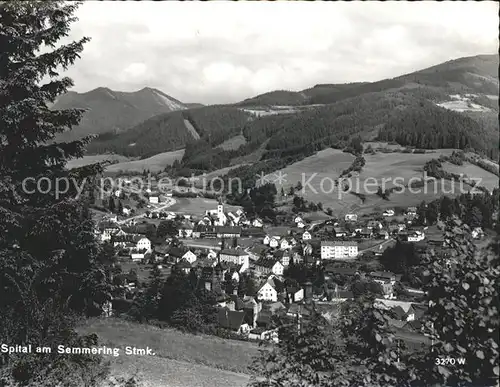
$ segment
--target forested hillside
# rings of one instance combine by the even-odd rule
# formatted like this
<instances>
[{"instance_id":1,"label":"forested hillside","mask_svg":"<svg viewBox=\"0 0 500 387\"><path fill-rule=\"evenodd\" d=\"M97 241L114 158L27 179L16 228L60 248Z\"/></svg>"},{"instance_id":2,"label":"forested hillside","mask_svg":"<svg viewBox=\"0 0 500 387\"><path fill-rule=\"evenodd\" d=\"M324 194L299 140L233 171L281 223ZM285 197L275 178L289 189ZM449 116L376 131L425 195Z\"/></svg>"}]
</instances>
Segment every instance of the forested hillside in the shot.
<instances>
[{"instance_id":1,"label":"forested hillside","mask_svg":"<svg viewBox=\"0 0 500 387\"><path fill-rule=\"evenodd\" d=\"M439 100L448 99L450 94L459 93L489 94L498 95L498 73L499 59L498 55L481 55L472 57L461 58L443 63L423 70L393 78L371 83L365 83L357 86L344 89L336 89L329 93L324 93L311 98L309 103L322 104L334 103L340 100L372 92L403 90L410 94L428 99Z\"/></svg>"},{"instance_id":2,"label":"forested hillside","mask_svg":"<svg viewBox=\"0 0 500 387\"><path fill-rule=\"evenodd\" d=\"M296 160L328 147L343 149L353 137L386 141L396 141L403 145L421 148L471 148L492 158L498 157L498 99L498 56L486 55L453 60L415 73L371 83L321 84L299 92L278 90L251 98L234 105L209 106L162 114L149 119L122 133L102 135L88 146L89 153L113 152L134 157L147 157L162 152L186 148L180 167L184 170L204 171L227 167L235 160L261 149L261 160L280 158ZM308 109L296 109L259 116L243 107L269 108L278 105L301 106L308 105ZM245 138L244 144L237 149L224 150L216 147L233 136L242 134ZM452 100L465 108L450 108L455 102L443 103Z\"/></svg>"},{"instance_id":3,"label":"forested hillside","mask_svg":"<svg viewBox=\"0 0 500 387\"><path fill-rule=\"evenodd\" d=\"M196 140L187 128L185 120L189 122L201 138L200 143L205 142L216 146L223 142L234 134L238 134L249 119L249 115L236 108L220 106L210 106L162 114L149 119L124 132L115 134L105 133L88 145L88 153L95 154L112 152L132 157L148 157L158 153L179 149Z\"/></svg>"},{"instance_id":4,"label":"forested hillside","mask_svg":"<svg viewBox=\"0 0 500 387\"><path fill-rule=\"evenodd\" d=\"M395 141L402 145L407 145L427 149L444 148L473 149L486 152L489 157L495 157L498 153L498 132L489 131L476 121L465 115L438 107L429 103L422 102L417 106L413 106L403 111L398 115L390 119L379 132L378 139L382 141Z\"/></svg>"},{"instance_id":5,"label":"forested hillside","mask_svg":"<svg viewBox=\"0 0 500 387\"><path fill-rule=\"evenodd\" d=\"M288 106L292 106L305 104L308 100L308 96L303 93L299 92L290 91L282 90L278 90L259 95L255 97L247 99L237 104L237 105L242 106L267 106L271 105Z\"/></svg>"}]
</instances>

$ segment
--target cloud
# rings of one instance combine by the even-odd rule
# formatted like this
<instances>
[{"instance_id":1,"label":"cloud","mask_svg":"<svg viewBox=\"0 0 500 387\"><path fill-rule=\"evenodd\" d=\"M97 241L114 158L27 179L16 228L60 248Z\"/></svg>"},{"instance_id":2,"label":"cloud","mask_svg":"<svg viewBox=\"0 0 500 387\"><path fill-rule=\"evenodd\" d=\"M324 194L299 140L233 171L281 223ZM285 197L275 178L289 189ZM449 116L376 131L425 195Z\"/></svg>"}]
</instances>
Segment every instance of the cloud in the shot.
<instances>
[{"instance_id":1,"label":"cloud","mask_svg":"<svg viewBox=\"0 0 500 387\"><path fill-rule=\"evenodd\" d=\"M70 40L88 36L93 39L86 46L81 58L67 72L75 81L74 91L86 91L103 85L115 90L134 91L149 85L186 102L219 103L233 102L275 89L301 90L319 83L339 83L359 81L373 81L425 68L458 57L496 52L498 48L498 4L494 2L231 2L85 2L76 13L80 20L73 25Z\"/></svg>"}]
</instances>

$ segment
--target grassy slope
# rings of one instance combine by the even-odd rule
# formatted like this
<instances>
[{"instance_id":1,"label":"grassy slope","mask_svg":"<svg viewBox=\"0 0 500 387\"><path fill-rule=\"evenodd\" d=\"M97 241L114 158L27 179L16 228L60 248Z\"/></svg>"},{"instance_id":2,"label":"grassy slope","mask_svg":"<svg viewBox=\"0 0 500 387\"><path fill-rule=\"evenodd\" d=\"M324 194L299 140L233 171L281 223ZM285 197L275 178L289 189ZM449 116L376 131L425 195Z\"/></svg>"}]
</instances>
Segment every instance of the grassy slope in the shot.
<instances>
[{"instance_id":1,"label":"grassy slope","mask_svg":"<svg viewBox=\"0 0 500 387\"><path fill-rule=\"evenodd\" d=\"M240 135L235 136L225 141L221 144L217 147L219 147L225 150L235 150L239 148L242 145L246 144L246 140L244 136L240 134Z\"/></svg>"},{"instance_id":2,"label":"grassy slope","mask_svg":"<svg viewBox=\"0 0 500 387\"><path fill-rule=\"evenodd\" d=\"M129 172L141 172L146 169L152 172L158 172L163 171L166 166L173 164L175 160L181 160L184 154L184 149L180 150L160 153L154 156L145 159L139 160L121 162L110 166L106 168L106 172L116 172L120 171Z\"/></svg>"},{"instance_id":3,"label":"grassy slope","mask_svg":"<svg viewBox=\"0 0 500 387\"><path fill-rule=\"evenodd\" d=\"M481 178L482 180L478 185L486 188L491 191L499 186L499 179L496 175L466 161L462 166L458 166L450 163L443 163L443 169L448 172L458 174L464 174L473 179L476 178Z\"/></svg>"},{"instance_id":4,"label":"grassy slope","mask_svg":"<svg viewBox=\"0 0 500 387\"><path fill-rule=\"evenodd\" d=\"M84 156L81 158L70 160L67 164L68 169L76 168L95 163L107 161L117 161L121 163L130 160L126 157L121 155L108 154L110 155L105 154L103 155L92 155Z\"/></svg>"},{"instance_id":5,"label":"grassy slope","mask_svg":"<svg viewBox=\"0 0 500 387\"><path fill-rule=\"evenodd\" d=\"M280 171L287 174L287 181L285 189L290 185L296 185L297 181L302 180L302 173L304 173L306 182L314 173L318 173L310 183L319 193L314 192L310 189L306 189L304 197L308 200L322 203L324 208L330 207L338 214L343 214L351 210L361 213L365 213L380 209L398 206L406 206L417 205L423 200L429 201L449 193L453 189L459 194L459 184L446 181L440 182L435 190L432 183L428 185L426 191L422 188L420 193L415 194L406 190L402 193L393 193L388 201L382 199L374 194L368 194L364 203L355 195L348 193L339 193L337 189L331 193L321 192L320 185L321 179L328 177L334 180L339 177L340 172L350 166L351 155L332 149L327 149L285 168ZM420 177L425 163L432 159L437 159L441 154L448 155L452 153L453 149L443 149L424 154L388 153L378 153L374 155L364 155L366 164L359 176L359 188L357 188L357 179L351 179L356 192L367 193L363 190L364 182L370 178L376 179L377 183L373 185L368 185L368 189L373 192L380 183L382 178L389 178L402 177L406 183L411 177ZM498 187L498 179L490 173L477 167L471 175L483 177L486 186L491 185L495 179ZM324 186L326 191L330 190L330 182L325 182ZM389 181L385 187L391 187ZM471 188L465 184L466 189Z\"/></svg>"},{"instance_id":6,"label":"grassy slope","mask_svg":"<svg viewBox=\"0 0 500 387\"><path fill-rule=\"evenodd\" d=\"M168 211L179 212L179 213L196 215L198 216L205 213L206 210L213 210L217 208L217 201L212 199L200 198L181 198L175 197L176 203L167 209ZM224 206L225 211L235 211L241 207L236 206L225 205Z\"/></svg>"},{"instance_id":7,"label":"grassy slope","mask_svg":"<svg viewBox=\"0 0 500 387\"><path fill-rule=\"evenodd\" d=\"M172 329L160 329L155 327L127 322L119 319L112 318L108 319L93 319L85 322L79 330L83 333L94 333L98 335L101 344L121 348L121 356L108 358L112 363L112 374L117 375L130 376L137 373L145 386L166 387L232 387L245 386L249 378L248 374L248 365L252 362L252 357L258 353L258 346L251 343L227 340L210 336L185 334ZM155 352L156 356L145 357L125 355L123 349L127 346L135 346L140 349L149 346Z\"/></svg>"}]
</instances>

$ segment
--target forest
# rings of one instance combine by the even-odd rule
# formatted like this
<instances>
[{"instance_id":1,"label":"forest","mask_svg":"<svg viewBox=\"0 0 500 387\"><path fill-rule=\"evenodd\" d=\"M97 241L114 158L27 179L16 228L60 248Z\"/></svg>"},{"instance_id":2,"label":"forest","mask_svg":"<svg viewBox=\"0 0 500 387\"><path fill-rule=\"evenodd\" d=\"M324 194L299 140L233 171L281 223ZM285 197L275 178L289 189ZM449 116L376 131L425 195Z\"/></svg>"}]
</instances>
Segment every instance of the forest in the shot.
<instances>
[{"instance_id":1,"label":"forest","mask_svg":"<svg viewBox=\"0 0 500 387\"><path fill-rule=\"evenodd\" d=\"M472 149L478 152L485 152L489 157L498 158L498 148L497 144L498 134L492 131L486 131L478 122L467 116L435 106L430 103L421 102L419 106L406 109L399 115L390 119L380 131L378 137L379 141L394 141L405 146L412 146L424 149L451 148L462 149Z\"/></svg>"}]
</instances>

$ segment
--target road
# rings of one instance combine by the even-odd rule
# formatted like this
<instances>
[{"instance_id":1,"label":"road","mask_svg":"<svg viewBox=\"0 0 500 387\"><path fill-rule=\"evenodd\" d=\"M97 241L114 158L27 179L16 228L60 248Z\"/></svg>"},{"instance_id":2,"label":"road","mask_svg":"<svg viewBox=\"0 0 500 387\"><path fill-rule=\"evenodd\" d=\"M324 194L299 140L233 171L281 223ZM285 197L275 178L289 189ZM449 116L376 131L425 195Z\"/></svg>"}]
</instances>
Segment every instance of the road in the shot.
<instances>
[{"instance_id":1,"label":"road","mask_svg":"<svg viewBox=\"0 0 500 387\"><path fill-rule=\"evenodd\" d=\"M151 209L151 211L161 211L166 209L170 207L176 203L176 200L170 197L166 197L166 202L157 207ZM135 219L144 218L144 213L137 215L121 220L116 223L120 224L123 224Z\"/></svg>"}]
</instances>

